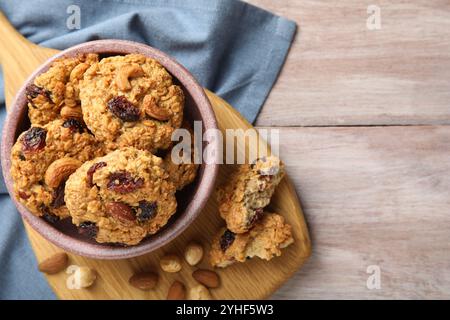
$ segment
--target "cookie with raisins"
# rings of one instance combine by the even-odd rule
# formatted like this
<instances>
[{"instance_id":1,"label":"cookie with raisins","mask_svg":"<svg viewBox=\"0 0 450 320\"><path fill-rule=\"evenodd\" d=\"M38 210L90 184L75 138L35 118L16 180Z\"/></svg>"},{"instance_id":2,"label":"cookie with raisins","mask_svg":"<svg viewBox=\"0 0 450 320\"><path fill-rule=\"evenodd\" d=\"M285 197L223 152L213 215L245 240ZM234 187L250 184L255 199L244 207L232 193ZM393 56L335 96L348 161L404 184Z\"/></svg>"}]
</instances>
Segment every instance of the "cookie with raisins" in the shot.
<instances>
[{"instance_id":1,"label":"cookie with raisins","mask_svg":"<svg viewBox=\"0 0 450 320\"><path fill-rule=\"evenodd\" d=\"M128 54L130 55L107 57L94 64L85 72L84 77L80 84L80 95L83 118L89 128L99 140L103 141L109 150L130 146L143 150L155 151L159 149L167 149L170 145L172 132L181 125L183 117L184 97L182 89L173 83L172 77L162 65L155 60L139 54Z\"/></svg>"},{"instance_id":2,"label":"cookie with raisins","mask_svg":"<svg viewBox=\"0 0 450 320\"><path fill-rule=\"evenodd\" d=\"M85 163L70 176L66 184L65 195L65 201L74 224L79 227L81 233L87 233L99 243L118 243L128 245L135 245L147 236L155 233L162 228L176 211L177 205L175 194L176 190L175 186L169 179L168 174L163 165L162 159L148 152L131 147L127 147L109 153L105 156L94 159Z\"/></svg>"},{"instance_id":3,"label":"cookie with raisins","mask_svg":"<svg viewBox=\"0 0 450 320\"><path fill-rule=\"evenodd\" d=\"M48 221L53 222L68 215L67 209L64 204L64 184L71 170L73 171L83 162L104 154L103 148L87 130L82 123L75 119L62 120L58 119L43 126L34 125L19 136L11 151L11 172L14 184L14 192L17 199L29 209L34 215L43 217Z\"/></svg>"},{"instance_id":4,"label":"cookie with raisins","mask_svg":"<svg viewBox=\"0 0 450 320\"><path fill-rule=\"evenodd\" d=\"M217 197L219 205L219 212L221 216L226 222L228 229L235 233L245 233L254 226L256 222L262 218L264 209L269 203L273 193L285 174L284 165L277 156L269 156L258 159L252 164L246 164L240 165L230 178L217 190Z\"/></svg>"},{"instance_id":5,"label":"cookie with raisins","mask_svg":"<svg viewBox=\"0 0 450 320\"><path fill-rule=\"evenodd\" d=\"M62 58L55 60L48 70L35 78L32 84L27 87L25 91L28 105L28 113L31 123L37 125L44 125L62 116L60 114L63 107L65 109L64 114L81 114L79 94L79 82L82 78L86 70L94 63L98 61L98 54L87 54L74 57Z\"/></svg>"}]
</instances>

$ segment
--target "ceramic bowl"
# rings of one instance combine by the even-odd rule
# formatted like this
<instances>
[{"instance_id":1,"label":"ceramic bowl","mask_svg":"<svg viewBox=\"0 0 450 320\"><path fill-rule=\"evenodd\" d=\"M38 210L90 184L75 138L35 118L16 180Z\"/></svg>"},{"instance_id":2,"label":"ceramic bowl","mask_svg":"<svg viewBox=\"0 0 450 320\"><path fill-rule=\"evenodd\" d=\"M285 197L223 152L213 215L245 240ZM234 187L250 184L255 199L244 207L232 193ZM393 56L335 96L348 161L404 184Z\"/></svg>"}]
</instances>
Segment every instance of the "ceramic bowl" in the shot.
<instances>
[{"instance_id":1,"label":"ceramic bowl","mask_svg":"<svg viewBox=\"0 0 450 320\"><path fill-rule=\"evenodd\" d=\"M182 190L177 196L178 206L176 214L172 216L167 225L156 234L144 239L139 245L124 247L97 243L78 234L77 229L70 223L70 219L65 219L53 225L40 218L35 216L16 200L13 194L13 184L10 172L11 163L10 158L11 149L19 134L30 127L27 112L27 106L25 94L25 89L27 85L32 83L35 77L47 70L55 59L73 56L84 53L98 53L101 57L113 55L122 55L132 53L139 53L157 60L171 73L178 85L182 87L186 97L185 116L189 121L202 120L203 131L210 129L218 129L214 113L205 92L188 70L178 63L175 59L156 49L140 43L118 40L101 40L84 43L70 48L59 53L40 66L27 80L18 92L12 104L5 122L2 138L2 169L7 188L19 212L32 228L49 241L65 250L79 255L97 259L120 259L138 256L151 252L170 242L183 232L198 216L213 191L218 169L218 164L201 164L195 182Z\"/></svg>"}]
</instances>

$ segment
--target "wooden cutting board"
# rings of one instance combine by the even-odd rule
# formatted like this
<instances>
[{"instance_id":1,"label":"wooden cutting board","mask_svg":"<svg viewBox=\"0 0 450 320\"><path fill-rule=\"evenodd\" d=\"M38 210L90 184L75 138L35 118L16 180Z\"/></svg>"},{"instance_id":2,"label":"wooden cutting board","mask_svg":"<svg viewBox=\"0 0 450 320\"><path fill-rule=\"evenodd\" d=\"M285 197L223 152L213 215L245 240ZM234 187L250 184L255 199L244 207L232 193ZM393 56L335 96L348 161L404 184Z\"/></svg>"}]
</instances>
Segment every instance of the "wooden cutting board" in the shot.
<instances>
[{"instance_id":1,"label":"wooden cutting board","mask_svg":"<svg viewBox=\"0 0 450 320\"><path fill-rule=\"evenodd\" d=\"M164 299L171 283L175 280L183 281L188 288L197 284L191 275L195 268L184 262L182 270L176 274L165 273L159 267L159 258L166 253L176 253L182 256L185 245L191 240L200 241L208 250L210 240L215 232L224 225L224 221L218 217L216 200L212 196L199 217L182 235L166 246L152 253L132 259L109 261L90 259L70 254L70 263L89 266L95 269L99 276L94 286L81 290L70 290L66 288L67 275L63 272L56 275L47 276L47 280L58 297L62 299ZM258 259L253 259L241 264L236 264L224 269L217 269L222 281L221 286L211 292L214 299L263 299L268 297L290 277L305 261L311 253L310 241L307 228L297 195L290 180L286 176L278 187L269 208L282 214L292 226L295 243L284 250L283 255L268 262ZM8 105L26 78L41 64L58 51L37 46L24 38L12 27L0 11L0 56L5 82L6 101ZM228 128L241 128L245 129L253 127L239 113L223 100L206 90L217 118L221 130ZM161 276L156 290L144 292L129 286L128 279L134 272L148 270L156 271ZM61 250L37 234L29 225L25 225L38 262ZM234 168L229 165L222 165L219 174L218 183L223 182ZM198 267L210 268L205 258Z\"/></svg>"}]
</instances>

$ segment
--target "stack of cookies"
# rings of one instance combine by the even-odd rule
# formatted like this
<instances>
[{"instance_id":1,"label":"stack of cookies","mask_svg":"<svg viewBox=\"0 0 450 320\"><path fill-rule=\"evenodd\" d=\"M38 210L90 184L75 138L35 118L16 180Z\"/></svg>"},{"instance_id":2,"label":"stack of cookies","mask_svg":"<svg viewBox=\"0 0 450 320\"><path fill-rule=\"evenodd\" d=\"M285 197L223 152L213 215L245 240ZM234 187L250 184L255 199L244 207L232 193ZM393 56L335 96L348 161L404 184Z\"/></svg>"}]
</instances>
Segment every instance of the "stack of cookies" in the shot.
<instances>
[{"instance_id":1,"label":"stack of cookies","mask_svg":"<svg viewBox=\"0 0 450 320\"><path fill-rule=\"evenodd\" d=\"M57 59L46 72L38 76L26 90L31 127L20 135L12 149L12 173L15 195L32 213L53 223L68 217L81 233L102 243L115 243L125 245L135 245L164 226L177 209L175 193L195 179L197 168L195 164L176 164L171 161L172 132L183 126L184 93L182 89L174 83L172 77L159 62L139 54L100 58L96 53ZM168 154L163 158L154 155L164 153Z\"/></svg>"},{"instance_id":2,"label":"stack of cookies","mask_svg":"<svg viewBox=\"0 0 450 320\"><path fill-rule=\"evenodd\" d=\"M210 262L212 266L225 267L236 262L244 262L247 258L258 257L265 260L269 260L276 256L281 256L281 250L294 242L291 231L291 227L280 214L267 212L265 210L277 186L285 175L284 165L275 155L258 159L252 164L240 165L238 169L226 183L218 189L219 214L226 221L226 228L221 229L214 239L210 250Z\"/></svg>"}]
</instances>

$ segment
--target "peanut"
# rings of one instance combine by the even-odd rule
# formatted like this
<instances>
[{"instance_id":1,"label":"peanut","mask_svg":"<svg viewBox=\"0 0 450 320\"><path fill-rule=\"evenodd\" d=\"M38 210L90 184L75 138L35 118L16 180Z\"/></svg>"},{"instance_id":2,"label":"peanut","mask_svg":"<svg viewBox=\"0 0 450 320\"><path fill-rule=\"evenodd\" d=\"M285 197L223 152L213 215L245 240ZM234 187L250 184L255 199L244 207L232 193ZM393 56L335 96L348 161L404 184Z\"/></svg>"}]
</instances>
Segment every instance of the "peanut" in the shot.
<instances>
[{"instance_id":1,"label":"peanut","mask_svg":"<svg viewBox=\"0 0 450 320\"><path fill-rule=\"evenodd\" d=\"M72 265L67 268L66 273L72 275L67 278L66 285L69 289L80 289L89 287L93 284L97 277L96 272L92 269L88 267L84 266L81 267L76 265Z\"/></svg>"},{"instance_id":2,"label":"peanut","mask_svg":"<svg viewBox=\"0 0 450 320\"><path fill-rule=\"evenodd\" d=\"M211 300L213 299L209 291L205 286L201 285L197 285L197 286L190 289L189 295L189 299L192 300Z\"/></svg>"},{"instance_id":3,"label":"peanut","mask_svg":"<svg viewBox=\"0 0 450 320\"><path fill-rule=\"evenodd\" d=\"M172 254L168 254L161 258L160 263L160 265L163 271L171 273L179 272L182 269L181 260L177 255Z\"/></svg>"}]
</instances>

